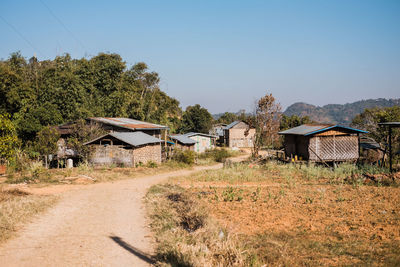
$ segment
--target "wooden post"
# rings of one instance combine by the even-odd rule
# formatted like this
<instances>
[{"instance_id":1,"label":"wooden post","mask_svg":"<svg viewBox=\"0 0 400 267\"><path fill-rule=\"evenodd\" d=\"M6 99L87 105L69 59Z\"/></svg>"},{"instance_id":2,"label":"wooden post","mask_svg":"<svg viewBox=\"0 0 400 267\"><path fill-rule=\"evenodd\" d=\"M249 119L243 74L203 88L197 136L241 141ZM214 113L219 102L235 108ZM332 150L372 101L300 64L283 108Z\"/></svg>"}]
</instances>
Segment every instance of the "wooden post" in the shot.
<instances>
[{"instance_id":1,"label":"wooden post","mask_svg":"<svg viewBox=\"0 0 400 267\"><path fill-rule=\"evenodd\" d=\"M360 157L361 150L360 145L360 135L361 134L357 133L358 141L358 156L357 161L359 161Z\"/></svg>"},{"instance_id":2,"label":"wooden post","mask_svg":"<svg viewBox=\"0 0 400 267\"><path fill-rule=\"evenodd\" d=\"M393 127L389 126L389 163L390 173L392 173L393 172L392 167L392 141L391 143L392 137L392 128Z\"/></svg>"}]
</instances>

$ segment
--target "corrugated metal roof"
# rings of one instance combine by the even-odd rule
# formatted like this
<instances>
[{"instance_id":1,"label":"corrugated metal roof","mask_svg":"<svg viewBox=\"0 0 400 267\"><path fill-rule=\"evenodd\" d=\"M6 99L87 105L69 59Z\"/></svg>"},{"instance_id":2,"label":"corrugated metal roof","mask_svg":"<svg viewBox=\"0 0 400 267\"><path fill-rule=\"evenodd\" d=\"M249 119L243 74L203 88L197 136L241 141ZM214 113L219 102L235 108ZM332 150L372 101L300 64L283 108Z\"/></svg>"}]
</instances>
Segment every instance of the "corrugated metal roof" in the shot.
<instances>
[{"instance_id":1,"label":"corrugated metal roof","mask_svg":"<svg viewBox=\"0 0 400 267\"><path fill-rule=\"evenodd\" d=\"M188 145L191 145L197 143L197 142L184 135L173 135L175 136L170 136L170 138L176 140L181 143Z\"/></svg>"},{"instance_id":2,"label":"corrugated metal roof","mask_svg":"<svg viewBox=\"0 0 400 267\"><path fill-rule=\"evenodd\" d=\"M383 123L378 123L378 125L385 126L396 127L400 127L400 122L385 122Z\"/></svg>"},{"instance_id":3,"label":"corrugated metal roof","mask_svg":"<svg viewBox=\"0 0 400 267\"><path fill-rule=\"evenodd\" d=\"M141 121L128 118L119 118L99 117L92 117L94 118L89 118L89 120L119 127L135 130L156 129L156 130L161 129L168 129L168 127L162 125Z\"/></svg>"},{"instance_id":4,"label":"corrugated metal roof","mask_svg":"<svg viewBox=\"0 0 400 267\"><path fill-rule=\"evenodd\" d=\"M360 140L360 146L365 149L366 149L383 150L378 142L377 143L374 139L367 137L361 137Z\"/></svg>"},{"instance_id":5,"label":"corrugated metal roof","mask_svg":"<svg viewBox=\"0 0 400 267\"><path fill-rule=\"evenodd\" d=\"M148 144L159 143L163 141L159 139L152 136L139 131L135 131L137 132L113 132L102 136L88 142L83 145L87 145L92 143L107 136L111 136L121 141L130 145L134 146L134 147L143 145Z\"/></svg>"},{"instance_id":6,"label":"corrugated metal roof","mask_svg":"<svg viewBox=\"0 0 400 267\"><path fill-rule=\"evenodd\" d=\"M289 134L296 135L303 135L305 136L310 135L329 130L335 128L346 129L354 132L363 133L367 133L369 132L349 127L338 125L327 124L313 125L309 124L305 124L283 131L279 132L279 134L285 135Z\"/></svg>"},{"instance_id":7,"label":"corrugated metal roof","mask_svg":"<svg viewBox=\"0 0 400 267\"><path fill-rule=\"evenodd\" d=\"M226 130L230 129L241 122L242 121L235 121L229 124L225 127Z\"/></svg>"},{"instance_id":8,"label":"corrugated metal roof","mask_svg":"<svg viewBox=\"0 0 400 267\"><path fill-rule=\"evenodd\" d=\"M305 124L283 131L279 132L279 134L288 134L301 135L305 135L308 133L323 129L329 127L333 125L309 125Z\"/></svg>"},{"instance_id":9,"label":"corrugated metal roof","mask_svg":"<svg viewBox=\"0 0 400 267\"><path fill-rule=\"evenodd\" d=\"M182 135L188 137L199 135L212 138L218 138L218 136L210 135L211 134L198 133L194 132L190 132Z\"/></svg>"}]
</instances>

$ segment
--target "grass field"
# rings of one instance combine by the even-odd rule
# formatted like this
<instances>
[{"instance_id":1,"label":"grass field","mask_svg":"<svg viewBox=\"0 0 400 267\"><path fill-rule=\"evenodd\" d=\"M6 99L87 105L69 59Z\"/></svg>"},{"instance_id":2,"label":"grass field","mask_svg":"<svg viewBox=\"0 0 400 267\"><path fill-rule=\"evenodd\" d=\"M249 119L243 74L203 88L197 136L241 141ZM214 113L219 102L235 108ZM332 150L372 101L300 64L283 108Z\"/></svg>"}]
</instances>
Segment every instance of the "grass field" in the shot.
<instances>
[{"instance_id":1,"label":"grass field","mask_svg":"<svg viewBox=\"0 0 400 267\"><path fill-rule=\"evenodd\" d=\"M389 182L382 179L368 185L362 174L367 172L376 175L379 170L367 167L359 168L352 165L344 165L335 170L314 166L309 167L305 166L285 165L270 162L262 165L241 164L225 169L200 172L189 177L173 178L169 183L178 184L182 193L196 200L197 205L206 210L205 217L235 238L231 241L241 256L240 263L230 262L235 265L260 266L264 264L271 266L304 265L308 266L333 265L340 266L347 265L398 266L400 262L400 189L397 183ZM192 233L186 232L187 238L176 237L174 231L168 234L182 241L186 247L191 247L194 242L198 248L201 242L208 250L212 250L208 244L207 238L197 236L196 231ZM175 242L168 248L179 255L186 255L178 246L174 246ZM214 253L207 256L213 260L213 265L219 262ZM189 265L198 262L191 256L188 260ZM170 222L171 230L180 225ZM166 238L159 245L161 252Z\"/></svg>"},{"instance_id":2,"label":"grass field","mask_svg":"<svg viewBox=\"0 0 400 267\"><path fill-rule=\"evenodd\" d=\"M57 198L54 196L41 196L31 195L25 192L17 190L18 189L4 191L0 187L0 242L3 242L14 235L17 230L22 226L22 224L28 221L35 215L45 210L56 202Z\"/></svg>"}]
</instances>

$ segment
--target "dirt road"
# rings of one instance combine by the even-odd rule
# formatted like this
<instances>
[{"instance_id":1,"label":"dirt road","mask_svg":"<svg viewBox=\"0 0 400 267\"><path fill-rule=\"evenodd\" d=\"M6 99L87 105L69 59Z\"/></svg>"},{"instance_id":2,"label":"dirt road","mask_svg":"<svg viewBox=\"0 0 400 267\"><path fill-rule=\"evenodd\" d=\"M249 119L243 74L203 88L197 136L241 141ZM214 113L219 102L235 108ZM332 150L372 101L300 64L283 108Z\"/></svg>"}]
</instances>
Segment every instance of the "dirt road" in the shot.
<instances>
[{"instance_id":1,"label":"dirt road","mask_svg":"<svg viewBox=\"0 0 400 267\"><path fill-rule=\"evenodd\" d=\"M12 239L0 246L0 266L149 266L152 262L152 237L146 221L143 200L146 191L151 185L161 182L169 177L188 175L196 171L207 169L215 169L222 168L222 163L209 167L197 167L192 170L184 170L163 174L108 183L89 185L77 190L72 190L61 194L61 200L57 205L25 227L16 238Z\"/></svg>"}]
</instances>

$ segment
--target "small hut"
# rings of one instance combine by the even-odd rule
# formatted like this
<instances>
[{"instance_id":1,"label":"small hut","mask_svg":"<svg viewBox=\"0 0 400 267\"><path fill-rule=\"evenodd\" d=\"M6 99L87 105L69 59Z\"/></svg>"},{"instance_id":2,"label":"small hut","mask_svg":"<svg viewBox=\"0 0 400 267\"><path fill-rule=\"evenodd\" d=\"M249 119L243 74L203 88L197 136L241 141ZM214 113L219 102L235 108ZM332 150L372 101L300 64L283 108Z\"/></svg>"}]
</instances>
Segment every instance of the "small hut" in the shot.
<instances>
[{"instance_id":1,"label":"small hut","mask_svg":"<svg viewBox=\"0 0 400 267\"><path fill-rule=\"evenodd\" d=\"M171 135L170 138L174 143L176 145L173 147L183 150L189 150L194 151L194 147L197 142L186 136L182 135Z\"/></svg>"},{"instance_id":2,"label":"small hut","mask_svg":"<svg viewBox=\"0 0 400 267\"><path fill-rule=\"evenodd\" d=\"M194 151L199 153L203 153L207 150L212 149L215 147L216 139L218 138L217 136L201 133L190 132L182 135L196 142L194 146Z\"/></svg>"},{"instance_id":3,"label":"small hut","mask_svg":"<svg viewBox=\"0 0 400 267\"><path fill-rule=\"evenodd\" d=\"M333 162L354 161L359 158L359 134L368 132L361 130L339 125L323 124L318 125L312 124L305 124L303 125L279 132L279 134L284 135L284 146L286 157L291 158L297 157L299 159L307 160L317 162Z\"/></svg>"},{"instance_id":4,"label":"small hut","mask_svg":"<svg viewBox=\"0 0 400 267\"><path fill-rule=\"evenodd\" d=\"M139 131L135 132L113 132L102 136L83 144L86 145L91 145L94 149L93 154L91 158L91 162L96 165L101 165L114 164L128 166L134 166L139 163L146 164L149 160L160 164L161 160L161 140L145 133Z\"/></svg>"}]
</instances>

